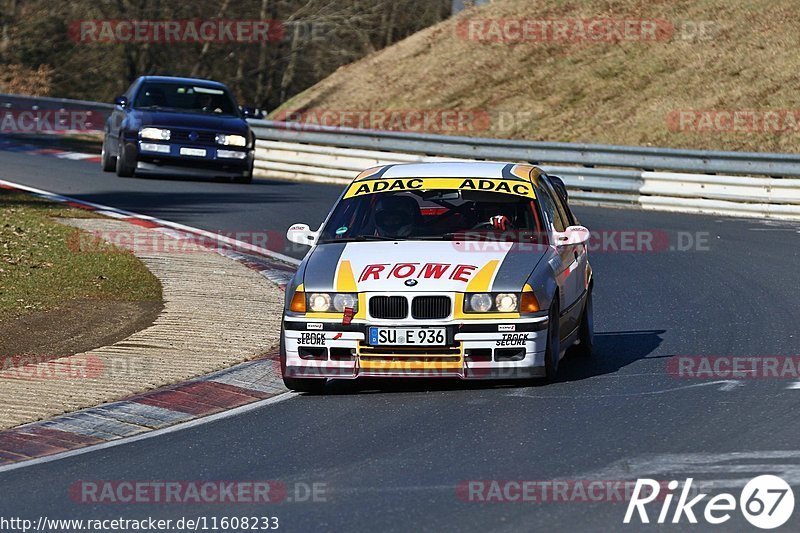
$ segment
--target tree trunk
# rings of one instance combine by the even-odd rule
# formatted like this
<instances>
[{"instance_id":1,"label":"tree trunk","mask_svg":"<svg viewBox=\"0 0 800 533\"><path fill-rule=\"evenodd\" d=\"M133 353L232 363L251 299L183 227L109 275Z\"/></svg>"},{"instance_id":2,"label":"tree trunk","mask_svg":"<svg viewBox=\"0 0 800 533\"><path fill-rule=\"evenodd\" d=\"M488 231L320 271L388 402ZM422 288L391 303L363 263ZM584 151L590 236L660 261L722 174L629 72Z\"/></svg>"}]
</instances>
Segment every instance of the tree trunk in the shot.
<instances>
[{"instance_id":1,"label":"tree trunk","mask_svg":"<svg viewBox=\"0 0 800 533\"><path fill-rule=\"evenodd\" d=\"M283 74L281 82L280 102L286 102L288 91L294 78L299 53L298 48L300 43L301 31L300 24L295 24L290 47L289 61Z\"/></svg>"},{"instance_id":2,"label":"tree trunk","mask_svg":"<svg viewBox=\"0 0 800 533\"><path fill-rule=\"evenodd\" d=\"M204 44L191 72L191 77L197 77L202 67L202 63L210 48L211 43L207 41ZM224 17L230 2L230 0L224 0L222 4L216 17L217 19L221 19Z\"/></svg>"}]
</instances>

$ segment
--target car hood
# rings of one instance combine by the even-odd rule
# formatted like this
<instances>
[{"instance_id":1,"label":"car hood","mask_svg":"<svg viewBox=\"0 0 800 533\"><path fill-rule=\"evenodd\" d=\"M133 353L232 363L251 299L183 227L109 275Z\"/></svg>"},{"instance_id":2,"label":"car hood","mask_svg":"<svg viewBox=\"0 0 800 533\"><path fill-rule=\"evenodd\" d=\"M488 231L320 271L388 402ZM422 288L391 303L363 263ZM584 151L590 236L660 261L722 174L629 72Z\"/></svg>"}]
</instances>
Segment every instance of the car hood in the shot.
<instances>
[{"instance_id":1,"label":"car hood","mask_svg":"<svg viewBox=\"0 0 800 533\"><path fill-rule=\"evenodd\" d=\"M144 126L148 125L181 128L209 130L244 134L248 128L246 121L240 117L230 116L218 116L195 113L186 113L159 111L137 111L138 117L138 121Z\"/></svg>"},{"instance_id":2,"label":"car hood","mask_svg":"<svg viewBox=\"0 0 800 533\"><path fill-rule=\"evenodd\" d=\"M303 282L306 291L368 292L422 292L435 291L454 292L521 291L536 266L549 250L548 246L497 242L399 241L391 242L331 243L318 245L307 259Z\"/></svg>"}]
</instances>

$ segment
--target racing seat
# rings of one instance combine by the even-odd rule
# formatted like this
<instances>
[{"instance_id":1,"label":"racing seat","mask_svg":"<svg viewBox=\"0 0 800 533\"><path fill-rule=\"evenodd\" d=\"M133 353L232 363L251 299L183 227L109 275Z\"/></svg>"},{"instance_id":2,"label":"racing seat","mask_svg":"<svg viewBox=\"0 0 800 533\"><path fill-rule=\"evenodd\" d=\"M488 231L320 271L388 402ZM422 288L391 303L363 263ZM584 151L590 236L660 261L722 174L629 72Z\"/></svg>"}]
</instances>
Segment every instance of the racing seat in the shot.
<instances>
[{"instance_id":1,"label":"racing seat","mask_svg":"<svg viewBox=\"0 0 800 533\"><path fill-rule=\"evenodd\" d=\"M423 219L418 202L410 196L389 196L384 198L380 198L376 206L374 218L377 236L385 237L410 237Z\"/></svg>"}]
</instances>

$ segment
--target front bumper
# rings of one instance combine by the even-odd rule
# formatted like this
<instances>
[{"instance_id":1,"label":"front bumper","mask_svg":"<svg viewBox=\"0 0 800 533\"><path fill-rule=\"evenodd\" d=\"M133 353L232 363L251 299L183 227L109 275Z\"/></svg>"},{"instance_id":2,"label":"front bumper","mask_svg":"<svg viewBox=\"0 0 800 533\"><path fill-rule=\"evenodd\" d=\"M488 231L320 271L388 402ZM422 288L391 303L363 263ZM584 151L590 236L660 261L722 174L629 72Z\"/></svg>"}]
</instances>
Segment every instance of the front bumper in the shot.
<instances>
[{"instance_id":1,"label":"front bumper","mask_svg":"<svg viewBox=\"0 0 800 533\"><path fill-rule=\"evenodd\" d=\"M469 379L512 379L541 377L545 375L545 357L548 322L547 317L527 318L493 321L456 321L428 323L417 321L392 323L392 327L446 327L447 345L438 347L378 347L368 345L368 331L370 326L389 327L386 323L355 322L346 326L339 321L329 321L286 316L284 320L285 377L354 379L361 377L427 377Z\"/></svg>"},{"instance_id":2,"label":"front bumper","mask_svg":"<svg viewBox=\"0 0 800 533\"><path fill-rule=\"evenodd\" d=\"M137 145L137 171L148 173L175 173L194 176L214 176L243 177L249 174L253 165L254 153L252 149L222 146L196 145L184 143L174 143L144 140L138 140Z\"/></svg>"}]
</instances>

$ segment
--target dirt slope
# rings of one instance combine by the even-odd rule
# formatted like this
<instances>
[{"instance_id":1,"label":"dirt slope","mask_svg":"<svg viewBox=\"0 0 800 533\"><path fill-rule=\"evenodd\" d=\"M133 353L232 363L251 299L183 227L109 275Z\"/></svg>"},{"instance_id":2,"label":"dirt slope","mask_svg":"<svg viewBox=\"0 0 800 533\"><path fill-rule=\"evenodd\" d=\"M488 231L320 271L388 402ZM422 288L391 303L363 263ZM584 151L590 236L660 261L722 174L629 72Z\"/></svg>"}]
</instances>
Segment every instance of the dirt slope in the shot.
<instances>
[{"instance_id":1,"label":"dirt slope","mask_svg":"<svg viewBox=\"0 0 800 533\"><path fill-rule=\"evenodd\" d=\"M382 125L391 129L540 140L763 151L797 152L800 128L800 6L796 0L618 0L596 1L530 0L495 0L491 4L473 9L348 66L286 103L273 117L301 110L300 120L348 125ZM428 124L414 119L418 110L427 110ZM460 123L442 110L460 111L464 118Z\"/></svg>"}]
</instances>

